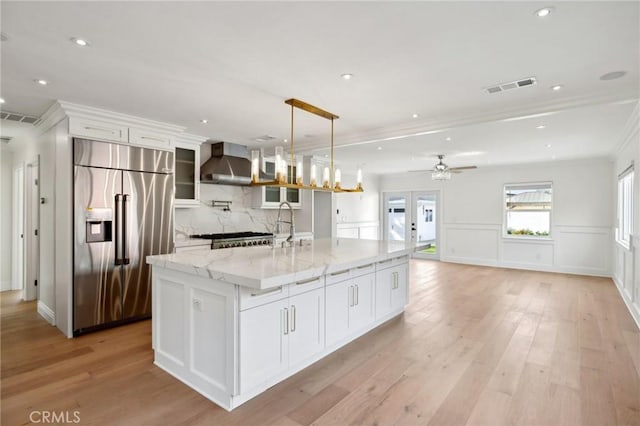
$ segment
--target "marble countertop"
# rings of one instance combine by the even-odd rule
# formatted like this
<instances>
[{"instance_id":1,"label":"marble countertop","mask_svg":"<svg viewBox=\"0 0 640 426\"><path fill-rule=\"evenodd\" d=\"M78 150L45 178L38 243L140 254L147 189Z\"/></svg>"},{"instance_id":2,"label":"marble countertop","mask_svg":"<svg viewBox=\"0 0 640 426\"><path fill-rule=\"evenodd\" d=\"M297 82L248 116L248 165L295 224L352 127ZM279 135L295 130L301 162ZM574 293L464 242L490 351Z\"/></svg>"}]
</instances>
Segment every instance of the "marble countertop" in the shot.
<instances>
[{"instance_id":1,"label":"marble countertop","mask_svg":"<svg viewBox=\"0 0 640 426\"><path fill-rule=\"evenodd\" d=\"M350 268L405 255L411 253L411 245L403 242L349 239L321 239L305 241L302 246L280 247L273 248L264 246L231 248L218 250L203 249L171 254L150 256L146 258L147 264L257 289L266 289L294 282L313 278Z\"/></svg>"}]
</instances>

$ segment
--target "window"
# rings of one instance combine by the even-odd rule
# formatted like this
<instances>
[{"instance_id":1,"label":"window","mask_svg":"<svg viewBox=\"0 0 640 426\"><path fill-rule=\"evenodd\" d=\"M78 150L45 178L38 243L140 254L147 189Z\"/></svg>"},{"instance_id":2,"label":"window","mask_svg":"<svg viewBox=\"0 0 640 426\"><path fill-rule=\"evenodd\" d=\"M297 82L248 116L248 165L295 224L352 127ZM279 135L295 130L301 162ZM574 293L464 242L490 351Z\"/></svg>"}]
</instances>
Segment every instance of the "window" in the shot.
<instances>
[{"instance_id":1,"label":"window","mask_svg":"<svg viewBox=\"0 0 640 426\"><path fill-rule=\"evenodd\" d=\"M551 226L552 194L552 183L509 184L504 186L505 202L505 231L508 236L521 237L549 237Z\"/></svg>"},{"instance_id":2,"label":"window","mask_svg":"<svg viewBox=\"0 0 640 426\"><path fill-rule=\"evenodd\" d=\"M630 247L630 239L633 232L633 189L634 173L633 166L631 166L618 177L618 191L617 198L618 202L617 215L617 221L616 238L619 243L628 248Z\"/></svg>"}]
</instances>

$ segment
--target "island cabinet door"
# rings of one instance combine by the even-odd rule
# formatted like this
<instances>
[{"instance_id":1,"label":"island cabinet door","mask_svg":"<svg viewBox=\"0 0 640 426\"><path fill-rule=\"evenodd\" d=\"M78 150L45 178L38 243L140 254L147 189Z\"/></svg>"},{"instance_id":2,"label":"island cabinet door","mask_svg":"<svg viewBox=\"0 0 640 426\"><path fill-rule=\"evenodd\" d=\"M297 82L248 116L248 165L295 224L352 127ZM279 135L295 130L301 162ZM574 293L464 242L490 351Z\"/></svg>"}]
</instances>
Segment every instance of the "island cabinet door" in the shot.
<instances>
[{"instance_id":1,"label":"island cabinet door","mask_svg":"<svg viewBox=\"0 0 640 426\"><path fill-rule=\"evenodd\" d=\"M408 263L395 266L393 269L391 280L391 309L396 310L404 307L408 300L407 296L408 284Z\"/></svg>"},{"instance_id":2,"label":"island cabinet door","mask_svg":"<svg viewBox=\"0 0 640 426\"><path fill-rule=\"evenodd\" d=\"M371 324L374 320L374 292L375 274L369 274L354 278L351 283L353 287L352 294L352 305L349 311L349 329L353 332L357 331Z\"/></svg>"},{"instance_id":3,"label":"island cabinet door","mask_svg":"<svg viewBox=\"0 0 640 426\"><path fill-rule=\"evenodd\" d=\"M304 361L323 350L325 337L324 332L324 288L321 288L294 296L289 298L289 362L292 367Z\"/></svg>"},{"instance_id":4,"label":"island cabinet door","mask_svg":"<svg viewBox=\"0 0 640 426\"><path fill-rule=\"evenodd\" d=\"M326 305L326 343L327 347L331 346L345 339L349 334L349 312L352 301L352 295L353 287L349 281L344 281L327 286L325 293L326 297L325 301Z\"/></svg>"},{"instance_id":5,"label":"island cabinet door","mask_svg":"<svg viewBox=\"0 0 640 426\"><path fill-rule=\"evenodd\" d=\"M240 312L240 346L239 350L240 356L240 392L244 393L285 371L288 367L289 306L288 298L256 307Z\"/></svg>"}]
</instances>

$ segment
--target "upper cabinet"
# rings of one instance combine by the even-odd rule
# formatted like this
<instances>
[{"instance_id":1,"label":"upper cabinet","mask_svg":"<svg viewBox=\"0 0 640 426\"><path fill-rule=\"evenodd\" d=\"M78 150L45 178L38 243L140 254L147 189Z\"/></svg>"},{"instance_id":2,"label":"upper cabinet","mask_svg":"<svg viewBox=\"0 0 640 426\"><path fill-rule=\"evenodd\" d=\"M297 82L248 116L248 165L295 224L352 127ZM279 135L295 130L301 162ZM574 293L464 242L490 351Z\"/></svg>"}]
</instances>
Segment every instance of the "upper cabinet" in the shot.
<instances>
[{"instance_id":1,"label":"upper cabinet","mask_svg":"<svg viewBox=\"0 0 640 426\"><path fill-rule=\"evenodd\" d=\"M301 190L296 188L283 188L275 186L261 186L254 188L254 207L259 208L278 208L281 202L286 201L295 209L302 209L302 203ZM275 180L275 160L271 158L266 158L263 163L264 180ZM293 167L293 174L289 169L288 178L290 184L294 182L296 174L296 167Z\"/></svg>"},{"instance_id":2,"label":"upper cabinet","mask_svg":"<svg viewBox=\"0 0 640 426\"><path fill-rule=\"evenodd\" d=\"M200 146L206 138L188 135L181 135L175 143L175 207L179 208L190 207L194 207L199 205L200 171Z\"/></svg>"},{"instance_id":3,"label":"upper cabinet","mask_svg":"<svg viewBox=\"0 0 640 426\"><path fill-rule=\"evenodd\" d=\"M177 136L182 134L184 127L169 124L96 108L59 101L59 108L54 110L50 116L61 113L69 117L69 132L70 136L80 137L95 140L128 144L169 151L174 151Z\"/></svg>"}]
</instances>

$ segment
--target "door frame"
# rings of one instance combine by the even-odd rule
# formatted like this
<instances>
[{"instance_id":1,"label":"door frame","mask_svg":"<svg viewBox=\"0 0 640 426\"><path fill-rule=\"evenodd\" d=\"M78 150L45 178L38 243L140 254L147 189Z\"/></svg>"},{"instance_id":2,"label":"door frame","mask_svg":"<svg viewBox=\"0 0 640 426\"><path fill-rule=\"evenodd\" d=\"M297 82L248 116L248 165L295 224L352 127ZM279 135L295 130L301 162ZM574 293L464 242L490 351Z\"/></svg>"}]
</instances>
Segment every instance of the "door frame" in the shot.
<instances>
[{"instance_id":1,"label":"door frame","mask_svg":"<svg viewBox=\"0 0 640 426\"><path fill-rule=\"evenodd\" d=\"M25 239L25 254L24 271L25 281L23 297L25 301L39 299L39 288L37 284L39 279L40 263L39 224L40 196L39 191L39 156L36 155L34 159L26 165L25 174L25 206L24 210L25 218L25 226L24 231Z\"/></svg>"},{"instance_id":2,"label":"door frame","mask_svg":"<svg viewBox=\"0 0 640 426\"><path fill-rule=\"evenodd\" d=\"M12 283L11 290L24 290L25 268L25 246L24 242L25 206L25 164L21 162L14 167L13 198L13 246ZM22 298L26 297L23 292Z\"/></svg>"},{"instance_id":3,"label":"door frame","mask_svg":"<svg viewBox=\"0 0 640 426\"><path fill-rule=\"evenodd\" d=\"M441 201L441 191L436 189L424 189L426 190L382 191L382 210L381 214L382 218L382 240L389 240L388 204L391 197L404 197L407 201L405 205L405 241L411 242L413 247L411 257L418 258L440 260L441 242L441 218L442 214ZM432 254L419 253L415 244L415 232L413 229L417 219L414 217L417 204L417 196L422 194L434 194L436 198L436 205L435 209L436 221L436 253Z\"/></svg>"},{"instance_id":4,"label":"door frame","mask_svg":"<svg viewBox=\"0 0 640 426\"><path fill-rule=\"evenodd\" d=\"M440 225L441 221L440 219L441 215L440 192L439 190L424 190L420 191L411 191L411 212L412 216L411 221L412 225L417 222L418 218L414 217L413 216L416 212L417 202L417 197L421 195L435 195L435 224L436 236L435 240L436 252L432 254L423 253L419 252L417 245L412 254L412 257L416 258L438 260L440 259L441 246L440 241L441 229ZM415 235L412 234L412 241L415 241ZM412 226L413 231L414 226Z\"/></svg>"}]
</instances>

